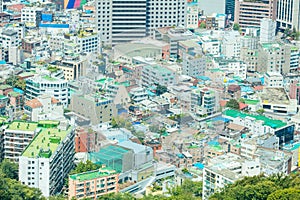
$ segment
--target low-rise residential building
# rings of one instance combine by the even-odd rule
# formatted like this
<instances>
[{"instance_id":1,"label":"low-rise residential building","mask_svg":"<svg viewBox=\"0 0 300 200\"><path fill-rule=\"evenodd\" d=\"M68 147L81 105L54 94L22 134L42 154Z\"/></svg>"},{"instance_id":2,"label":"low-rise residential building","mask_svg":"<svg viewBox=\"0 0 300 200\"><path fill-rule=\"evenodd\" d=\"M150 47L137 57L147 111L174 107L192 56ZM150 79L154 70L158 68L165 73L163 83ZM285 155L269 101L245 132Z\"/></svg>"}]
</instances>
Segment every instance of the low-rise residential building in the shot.
<instances>
[{"instance_id":1,"label":"low-rise residential building","mask_svg":"<svg viewBox=\"0 0 300 200\"><path fill-rule=\"evenodd\" d=\"M158 85L167 86L174 85L176 82L176 74L172 71L171 70L166 68L166 67L155 65L146 65L148 66L144 66L142 70L141 81L142 86L146 86L147 87L152 86L158 84Z\"/></svg>"},{"instance_id":2,"label":"low-rise residential building","mask_svg":"<svg viewBox=\"0 0 300 200\"><path fill-rule=\"evenodd\" d=\"M70 127L67 123L55 121L41 121L38 125L39 132L36 135L32 141L23 152L19 159L19 179L21 183L31 187L39 188L44 196L48 197L55 194L60 193L64 184L64 179L73 167L74 149L74 132L73 127Z\"/></svg>"},{"instance_id":3,"label":"low-rise residential building","mask_svg":"<svg viewBox=\"0 0 300 200\"><path fill-rule=\"evenodd\" d=\"M43 8L35 7L24 7L21 11L21 22L24 22L27 26L34 27L38 27L40 25L42 18L42 11L44 10Z\"/></svg>"},{"instance_id":4,"label":"low-rise residential building","mask_svg":"<svg viewBox=\"0 0 300 200\"><path fill-rule=\"evenodd\" d=\"M185 53L183 53L182 73L183 75L187 75L193 77L204 76L205 71L206 67L206 58L202 53L198 54L193 53L192 55Z\"/></svg>"},{"instance_id":5,"label":"low-rise residential building","mask_svg":"<svg viewBox=\"0 0 300 200\"><path fill-rule=\"evenodd\" d=\"M48 119L54 120L56 119L63 118L63 113L64 109L60 102L54 98L50 96L45 94L38 97L34 99L27 101L24 107L25 112L29 117L31 121L50 120Z\"/></svg>"},{"instance_id":6,"label":"low-rise residential building","mask_svg":"<svg viewBox=\"0 0 300 200\"><path fill-rule=\"evenodd\" d=\"M294 131L295 125L293 124L288 124L280 120L271 119L271 118L264 116L245 113L239 111L233 110L225 110L223 113L224 117L225 117L233 121L233 123L247 127L251 132L254 135L260 136L261 135L265 135L266 133L270 133L277 136L279 139L279 144L288 143L294 138Z\"/></svg>"},{"instance_id":7,"label":"low-rise residential building","mask_svg":"<svg viewBox=\"0 0 300 200\"><path fill-rule=\"evenodd\" d=\"M129 93L130 93L130 97L133 102L138 103L148 99L149 96L147 92L146 93L146 89L141 87L139 87L131 89Z\"/></svg>"},{"instance_id":8,"label":"low-rise residential building","mask_svg":"<svg viewBox=\"0 0 300 200\"><path fill-rule=\"evenodd\" d=\"M70 200L74 198L79 199L89 198L94 199L98 199L100 196L111 193L115 193L119 191L119 187L118 180L119 175L115 170L107 168L104 167L97 170L71 175L69 177L69 182L68 199L71 199Z\"/></svg>"},{"instance_id":9,"label":"low-rise residential building","mask_svg":"<svg viewBox=\"0 0 300 200\"><path fill-rule=\"evenodd\" d=\"M283 76L278 72L268 72L264 74L264 81L266 86L272 88L282 88L283 86Z\"/></svg>"},{"instance_id":10,"label":"low-rise residential building","mask_svg":"<svg viewBox=\"0 0 300 200\"><path fill-rule=\"evenodd\" d=\"M191 111L195 113L196 115L200 116L211 115L215 113L218 110L217 105L217 101L218 97L216 96L216 92L213 91L213 90L206 88L199 88L191 91Z\"/></svg>"}]
</instances>

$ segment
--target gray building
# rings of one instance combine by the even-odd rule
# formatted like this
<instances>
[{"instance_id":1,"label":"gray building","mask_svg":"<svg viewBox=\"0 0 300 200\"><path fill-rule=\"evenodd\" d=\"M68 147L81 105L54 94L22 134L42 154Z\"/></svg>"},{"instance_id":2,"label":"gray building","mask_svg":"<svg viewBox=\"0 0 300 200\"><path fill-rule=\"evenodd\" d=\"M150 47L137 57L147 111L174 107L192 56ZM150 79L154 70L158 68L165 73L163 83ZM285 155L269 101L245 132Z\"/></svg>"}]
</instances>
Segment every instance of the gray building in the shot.
<instances>
[{"instance_id":1,"label":"gray building","mask_svg":"<svg viewBox=\"0 0 300 200\"><path fill-rule=\"evenodd\" d=\"M69 106L70 109L74 112L85 117L90 119L92 124L95 125L100 124L100 126L104 125L104 124L108 125L111 121L113 117L115 117L117 113L116 109L116 105L114 104L112 99L106 98L103 96L95 94L82 95L78 94L80 95L73 95L71 98L71 102Z\"/></svg>"},{"instance_id":2,"label":"gray building","mask_svg":"<svg viewBox=\"0 0 300 200\"><path fill-rule=\"evenodd\" d=\"M154 65L153 66L149 65L148 66L144 66L142 70L142 86L152 86L156 84L162 85L168 87L166 86L174 85L176 82L176 76L174 72L162 66Z\"/></svg>"},{"instance_id":3,"label":"gray building","mask_svg":"<svg viewBox=\"0 0 300 200\"><path fill-rule=\"evenodd\" d=\"M193 76L191 77L203 76L205 72L206 66L206 58L202 53L200 54L196 54L192 55L185 53L183 53L182 73L184 75Z\"/></svg>"}]
</instances>

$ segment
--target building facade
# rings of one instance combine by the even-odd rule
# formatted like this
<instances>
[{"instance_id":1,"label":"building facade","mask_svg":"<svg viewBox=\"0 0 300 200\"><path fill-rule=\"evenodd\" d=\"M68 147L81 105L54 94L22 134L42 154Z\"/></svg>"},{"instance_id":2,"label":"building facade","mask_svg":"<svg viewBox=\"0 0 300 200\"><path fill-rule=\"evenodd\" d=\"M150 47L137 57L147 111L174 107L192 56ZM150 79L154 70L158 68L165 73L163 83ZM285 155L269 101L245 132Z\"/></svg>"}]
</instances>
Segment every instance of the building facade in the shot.
<instances>
[{"instance_id":1,"label":"building facade","mask_svg":"<svg viewBox=\"0 0 300 200\"><path fill-rule=\"evenodd\" d=\"M296 31L299 31L300 27L300 17L299 19L300 13L300 8L299 10L300 5L300 1L298 0L292 0L294 1L286 0L277 0L278 4L277 5L277 17L276 19L278 28L283 31L286 29L290 29L291 30L295 28Z\"/></svg>"},{"instance_id":2,"label":"building facade","mask_svg":"<svg viewBox=\"0 0 300 200\"><path fill-rule=\"evenodd\" d=\"M234 22L240 25L241 28L244 32L246 28L253 27L260 27L260 25L261 19L266 18L273 19L271 20L276 20L277 2L277 0L253 0L255 1L249 0L236 0L235 5L235 15Z\"/></svg>"},{"instance_id":3,"label":"building facade","mask_svg":"<svg viewBox=\"0 0 300 200\"><path fill-rule=\"evenodd\" d=\"M64 179L73 167L74 149L74 132L73 128L62 122L44 121L44 123L39 123L39 132L36 136L23 152L19 159L19 181L24 184L30 187L39 188L44 196L47 197L60 193L64 184Z\"/></svg>"}]
</instances>

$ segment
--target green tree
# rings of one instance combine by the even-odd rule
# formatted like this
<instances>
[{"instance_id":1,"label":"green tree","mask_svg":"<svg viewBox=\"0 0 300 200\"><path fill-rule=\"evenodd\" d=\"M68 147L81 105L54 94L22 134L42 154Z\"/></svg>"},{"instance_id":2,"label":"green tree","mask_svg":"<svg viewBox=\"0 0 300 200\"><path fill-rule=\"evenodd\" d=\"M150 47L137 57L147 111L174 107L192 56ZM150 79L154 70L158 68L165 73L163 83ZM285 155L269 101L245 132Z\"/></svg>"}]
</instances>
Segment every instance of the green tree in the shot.
<instances>
[{"instance_id":1,"label":"green tree","mask_svg":"<svg viewBox=\"0 0 300 200\"><path fill-rule=\"evenodd\" d=\"M100 165L98 165L91 162L93 161L87 160L86 163L82 162L78 163L78 165L69 173L70 175L74 174L81 173L94 170L98 169L102 166Z\"/></svg>"},{"instance_id":2,"label":"green tree","mask_svg":"<svg viewBox=\"0 0 300 200\"><path fill-rule=\"evenodd\" d=\"M4 177L12 179L18 180L18 164L10 162L9 160L5 159L1 162L0 167L0 169L2 173L4 176Z\"/></svg>"},{"instance_id":3,"label":"green tree","mask_svg":"<svg viewBox=\"0 0 300 200\"><path fill-rule=\"evenodd\" d=\"M234 99L230 99L226 104L226 107L234 109L238 109L237 110L239 109L239 102L238 101Z\"/></svg>"},{"instance_id":4,"label":"green tree","mask_svg":"<svg viewBox=\"0 0 300 200\"><path fill-rule=\"evenodd\" d=\"M286 189L278 190L274 192L268 196L267 200L293 200L300 199L300 190L298 189L293 188L290 188Z\"/></svg>"},{"instance_id":5,"label":"green tree","mask_svg":"<svg viewBox=\"0 0 300 200\"><path fill-rule=\"evenodd\" d=\"M14 75L10 75L6 80L6 82L5 80L6 84L10 85L10 86L14 87L17 81L18 81L18 77Z\"/></svg>"},{"instance_id":6,"label":"green tree","mask_svg":"<svg viewBox=\"0 0 300 200\"><path fill-rule=\"evenodd\" d=\"M158 96L162 94L163 94L168 91L167 87L165 86L159 85L159 83L156 87L156 95L158 95Z\"/></svg>"},{"instance_id":7,"label":"green tree","mask_svg":"<svg viewBox=\"0 0 300 200\"><path fill-rule=\"evenodd\" d=\"M199 28L202 29L206 29L206 24L203 20L200 24Z\"/></svg>"},{"instance_id":8,"label":"green tree","mask_svg":"<svg viewBox=\"0 0 300 200\"><path fill-rule=\"evenodd\" d=\"M234 23L233 28L233 30L238 31L240 30L240 25L236 23Z\"/></svg>"},{"instance_id":9,"label":"green tree","mask_svg":"<svg viewBox=\"0 0 300 200\"><path fill-rule=\"evenodd\" d=\"M24 80L19 79L19 81L18 79L14 85L14 87L24 90L26 89L26 81Z\"/></svg>"},{"instance_id":10,"label":"green tree","mask_svg":"<svg viewBox=\"0 0 300 200\"><path fill-rule=\"evenodd\" d=\"M263 115L265 111L264 109L259 109L256 111L259 115Z\"/></svg>"}]
</instances>

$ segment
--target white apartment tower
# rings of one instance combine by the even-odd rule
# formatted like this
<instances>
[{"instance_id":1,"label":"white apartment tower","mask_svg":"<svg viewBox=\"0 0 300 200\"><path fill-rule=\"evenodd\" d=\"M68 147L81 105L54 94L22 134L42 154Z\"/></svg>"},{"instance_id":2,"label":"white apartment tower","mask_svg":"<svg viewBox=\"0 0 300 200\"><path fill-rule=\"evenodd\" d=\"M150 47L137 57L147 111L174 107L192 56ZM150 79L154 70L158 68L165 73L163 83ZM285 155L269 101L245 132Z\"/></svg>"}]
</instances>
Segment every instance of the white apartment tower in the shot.
<instances>
[{"instance_id":1,"label":"white apartment tower","mask_svg":"<svg viewBox=\"0 0 300 200\"><path fill-rule=\"evenodd\" d=\"M295 28L298 32L300 29L300 0L277 0L277 19L276 17L278 27L279 29L284 30L288 28L291 29Z\"/></svg>"},{"instance_id":2,"label":"white apartment tower","mask_svg":"<svg viewBox=\"0 0 300 200\"><path fill-rule=\"evenodd\" d=\"M274 41L275 39L276 26L276 22L274 20L266 18L265 18L261 20L260 31L260 42L263 43L269 43Z\"/></svg>"},{"instance_id":3,"label":"white apartment tower","mask_svg":"<svg viewBox=\"0 0 300 200\"><path fill-rule=\"evenodd\" d=\"M96 13L97 29L100 34L101 40L105 45L113 45L139 39L149 35L153 35L155 29L159 27L172 26L186 26L186 21L185 17L186 11L186 0L96 0Z\"/></svg>"}]
</instances>

